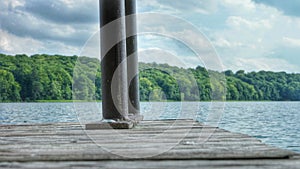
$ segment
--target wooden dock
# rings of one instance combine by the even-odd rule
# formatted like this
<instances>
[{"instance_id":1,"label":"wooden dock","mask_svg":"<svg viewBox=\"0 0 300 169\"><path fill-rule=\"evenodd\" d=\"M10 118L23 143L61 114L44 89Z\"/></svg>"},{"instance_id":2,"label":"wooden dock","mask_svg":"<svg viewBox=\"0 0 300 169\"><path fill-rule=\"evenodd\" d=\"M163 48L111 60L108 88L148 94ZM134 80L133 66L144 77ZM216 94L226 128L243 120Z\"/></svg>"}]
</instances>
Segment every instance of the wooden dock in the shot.
<instances>
[{"instance_id":1,"label":"wooden dock","mask_svg":"<svg viewBox=\"0 0 300 169\"><path fill-rule=\"evenodd\" d=\"M256 139L243 134L234 133L218 128L203 125L192 120L165 120L163 121L143 121L133 129L129 130L84 130L84 125L71 123L28 125L4 125L0 126L0 168L234 168L300 168L300 159L299 155L293 152L269 146Z\"/></svg>"}]
</instances>

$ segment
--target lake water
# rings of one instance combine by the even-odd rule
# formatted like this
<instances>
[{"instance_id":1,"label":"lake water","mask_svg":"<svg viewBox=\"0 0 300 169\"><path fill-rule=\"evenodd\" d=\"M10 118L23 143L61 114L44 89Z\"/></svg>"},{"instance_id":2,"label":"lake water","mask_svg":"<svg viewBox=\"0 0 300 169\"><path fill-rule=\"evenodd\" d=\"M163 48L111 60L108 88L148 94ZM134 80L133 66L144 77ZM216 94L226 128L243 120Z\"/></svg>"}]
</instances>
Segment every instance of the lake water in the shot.
<instances>
[{"instance_id":1,"label":"lake water","mask_svg":"<svg viewBox=\"0 0 300 169\"><path fill-rule=\"evenodd\" d=\"M141 103L141 111L146 120L186 118L195 119L201 122L211 125L217 125L221 128L234 132L247 134L255 137L261 140L265 143L278 147L298 152L300 152L300 102L228 102L224 103L218 102L186 102L182 103L176 102L167 102L161 103L157 102ZM80 122L83 124L97 120L101 120L101 103L0 103L0 124L25 124L44 123L67 122Z\"/></svg>"}]
</instances>

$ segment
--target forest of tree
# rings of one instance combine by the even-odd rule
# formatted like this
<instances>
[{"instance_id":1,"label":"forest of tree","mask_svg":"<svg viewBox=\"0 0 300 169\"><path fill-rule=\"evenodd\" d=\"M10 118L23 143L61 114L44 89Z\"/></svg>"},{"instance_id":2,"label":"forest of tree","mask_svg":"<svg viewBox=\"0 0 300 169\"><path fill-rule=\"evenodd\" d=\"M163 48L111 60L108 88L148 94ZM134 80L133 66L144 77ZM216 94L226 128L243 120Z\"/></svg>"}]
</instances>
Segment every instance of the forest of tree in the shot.
<instances>
[{"instance_id":1,"label":"forest of tree","mask_svg":"<svg viewBox=\"0 0 300 169\"><path fill-rule=\"evenodd\" d=\"M208 70L202 67L192 68L187 69L170 66L166 64L147 63L140 63L140 97L142 101L157 101L161 100L182 101L199 101L222 100L249 101L300 101L300 73L273 72L265 71L247 73L241 69L235 73L229 70L224 72L219 72ZM68 56L52 55L32 55L34 56L18 55L12 56L0 54L0 102L30 102L42 100L101 100L101 70L99 60L87 57Z\"/></svg>"}]
</instances>

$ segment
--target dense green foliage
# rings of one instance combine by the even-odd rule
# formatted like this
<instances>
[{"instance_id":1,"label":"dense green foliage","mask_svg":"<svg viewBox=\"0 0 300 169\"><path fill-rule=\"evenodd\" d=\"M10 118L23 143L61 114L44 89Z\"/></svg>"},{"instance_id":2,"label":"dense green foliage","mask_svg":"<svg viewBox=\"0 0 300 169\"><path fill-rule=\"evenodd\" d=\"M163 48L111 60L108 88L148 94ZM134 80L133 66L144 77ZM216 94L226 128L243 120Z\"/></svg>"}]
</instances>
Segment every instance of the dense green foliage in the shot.
<instances>
[{"instance_id":1,"label":"dense green foliage","mask_svg":"<svg viewBox=\"0 0 300 169\"><path fill-rule=\"evenodd\" d=\"M142 101L156 100L193 101L226 100L261 100L284 101L300 101L300 74L290 74L283 72L271 72L263 71L246 73L242 70L234 73L231 70L221 73L214 71L207 70L200 66L194 69L185 69L167 65L154 63L150 64L140 63L140 96ZM22 55L11 56L0 54L0 102L7 102L49 100L101 100L101 72L99 60L93 58L72 56L69 57L57 55L52 56L46 55L34 55L30 57Z\"/></svg>"}]
</instances>

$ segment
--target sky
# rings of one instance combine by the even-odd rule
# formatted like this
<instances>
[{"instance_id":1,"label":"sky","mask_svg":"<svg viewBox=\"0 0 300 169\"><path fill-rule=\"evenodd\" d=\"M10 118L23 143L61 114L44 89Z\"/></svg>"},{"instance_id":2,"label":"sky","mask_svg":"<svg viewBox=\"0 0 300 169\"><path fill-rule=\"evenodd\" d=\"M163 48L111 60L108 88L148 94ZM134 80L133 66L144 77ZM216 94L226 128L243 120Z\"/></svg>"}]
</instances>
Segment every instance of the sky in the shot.
<instances>
[{"instance_id":1,"label":"sky","mask_svg":"<svg viewBox=\"0 0 300 169\"><path fill-rule=\"evenodd\" d=\"M160 35L154 34L142 34L139 38L140 61L166 63L176 65L182 61L186 67L195 67L199 65L210 65L205 57L217 57L220 62L216 63L222 65L222 69L235 71L243 69L249 72L262 70L273 71L300 72L300 0L176 0L137 0L139 14L149 12L177 18L161 23L156 20L162 20L166 17L151 17L139 21L138 26L144 30L151 27L148 23L159 23L156 31L160 31ZM86 46L87 42L99 31L99 13L98 0L53 0L49 1L37 0L0 0L0 53L11 54L25 54L29 55L45 53L47 54L80 55ZM192 50L200 46L209 48L215 52L214 56ZM198 31L193 31L187 26L181 25L189 25ZM202 55L204 59L198 58Z\"/></svg>"}]
</instances>

